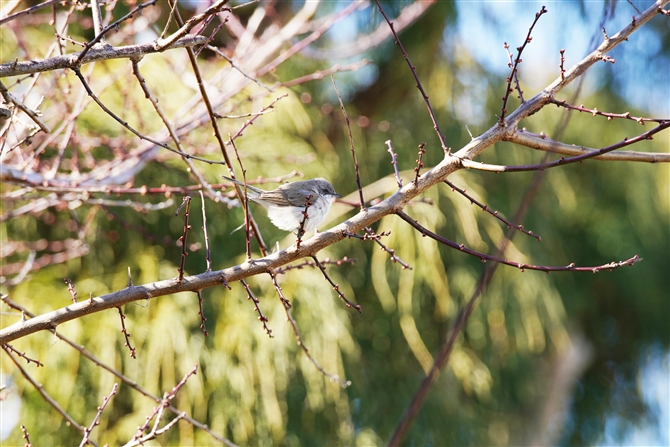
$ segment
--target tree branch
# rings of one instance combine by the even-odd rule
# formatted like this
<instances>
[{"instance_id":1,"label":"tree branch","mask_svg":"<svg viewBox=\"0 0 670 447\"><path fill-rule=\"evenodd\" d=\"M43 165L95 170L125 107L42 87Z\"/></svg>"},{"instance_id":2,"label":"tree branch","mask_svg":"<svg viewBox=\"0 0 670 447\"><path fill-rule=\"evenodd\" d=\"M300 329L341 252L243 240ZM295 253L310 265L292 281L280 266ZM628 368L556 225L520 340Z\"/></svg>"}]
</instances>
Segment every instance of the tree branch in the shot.
<instances>
[{"instance_id":1,"label":"tree branch","mask_svg":"<svg viewBox=\"0 0 670 447\"><path fill-rule=\"evenodd\" d=\"M577 156L597 152L599 149L588 148L581 146L577 146L552 140L543 135L537 135L521 130L516 132L503 140L538 150L571 156ZM594 156L593 159L600 161L626 161L656 163L663 162L670 162L670 153L634 152L636 151L616 151Z\"/></svg>"},{"instance_id":2,"label":"tree branch","mask_svg":"<svg viewBox=\"0 0 670 447\"><path fill-rule=\"evenodd\" d=\"M155 53L165 51L165 49L155 49L154 42L144 44L116 47L99 47L90 49L83 59L78 62L80 53L73 53L41 60L22 61L22 62L17 61L0 65L0 78L32 74L42 72L63 69L72 69L76 68L78 64L85 64L105 60L125 58L140 58L147 54ZM206 42L207 38L203 36L186 36L176 41L169 49L187 47L191 47Z\"/></svg>"}]
</instances>

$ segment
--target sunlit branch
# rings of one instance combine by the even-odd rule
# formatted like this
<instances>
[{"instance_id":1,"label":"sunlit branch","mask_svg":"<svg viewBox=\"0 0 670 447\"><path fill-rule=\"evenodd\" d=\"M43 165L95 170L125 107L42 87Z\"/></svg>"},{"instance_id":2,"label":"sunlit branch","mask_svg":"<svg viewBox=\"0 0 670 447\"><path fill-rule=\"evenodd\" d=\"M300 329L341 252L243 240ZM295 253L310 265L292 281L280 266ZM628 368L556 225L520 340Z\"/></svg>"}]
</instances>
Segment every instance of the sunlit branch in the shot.
<instances>
[{"instance_id":1,"label":"sunlit branch","mask_svg":"<svg viewBox=\"0 0 670 447\"><path fill-rule=\"evenodd\" d=\"M403 187L402 180L400 176L397 164L397 156L393 149L391 140L388 140L384 143L386 144L388 148L387 152L389 152L391 156L391 162L393 166L394 170L394 172L398 188L402 188Z\"/></svg>"},{"instance_id":2,"label":"sunlit branch","mask_svg":"<svg viewBox=\"0 0 670 447\"><path fill-rule=\"evenodd\" d=\"M100 12L99 5L92 5L94 20L94 25L96 17L98 17L97 27L95 25L95 38L86 44L84 49L79 54L76 61L77 64L81 64L87 54L97 43L101 41L108 32L114 29L118 29L118 27L122 22L133 18L135 14L141 15L143 9L149 6L154 6L157 0L151 0L142 4L141 4L134 8L130 12L103 29L99 28L100 24L100 20L99 16Z\"/></svg>"},{"instance_id":3,"label":"sunlit branch","mask_svg":"<svg viewBox=\"0 0 670 447\"><path fill-rule=\"evenodd\" d=\"M30 74L63 69L75 69L81 64L85 64L105 60L125 58L127 59L136 58L140 58L145 55L159 52L164 50L157 50L152 43L145 43L145 44L115 47L108 46L92 48L81 61L78 62L79 53L74 53L63 55L41 60L23 61L17 61L6 63L0 65L0 78ZM170 49L188 47L204 43L207 39L203 36L187 36L178 40L172 45Z\"/></svg>"},{"instance_id":4,"label":"sunlit branch","mask_svg":"<svg viewBox=\"0 0 670 447\"><path fill-rule=\"evenodd\" d=\"M227 0L218 0L201 13L193 16L187 21L183 23L179 23L180 29L175 32L167 38L159 38L154 44L156 51L161 51L174 45L178 40L186 35L193 27L202 22L208 17L221 11L229 1ZM206 38L202 43L206 42Z\"/></svg>"},{"instance_id":5,"label":"sunlit branch","mask_svg":"<svg viewBox=\"0 0 670 447\"><path fill-rule=\"evenodd\" d=\"M626 138L620 142L598 150L588 151L576 156L567 158L563 157L555 161L537 164L510 166L485 164L466 159L461 161L464 168L471 169L494 172L517 172L542 170L578 162L602 155L620 148L632 145L641 141L652 139L653 135L669 127L670 127L670 121L663 121L658 126L651 130L630 139Z\"/></svg>"},{"instance_id":6,"label":"sunlit branch","mask_svg":"<svg viewBox=\"0 0 670 447\"><path fill-rule=\"evenodd\" d=\"M605 42L594 52L565 72L564 80L558 79L535 97L528 99L519 109L508 116L506 129L495 126L471 141L453 157L447 157L422 175L416 185L412 182L397 191L389 197L353 216L344 222L303 242L298 250L294 246L242 265L234 266L221 270L185 277L183 283L178 283L177 278L136 286L93 298L92 304L80 302L10 326L0 330L0 343L5 343L40 330L50 330L60 323L133 301L149 299L179 292L207 288L265 273L270 269L275 269L304 257L313 256L322 249L344 239L344 232L357 233L385 216L396 213L427 189L445 180L452 173L462 168L462 159L471 159L496 142L508 137L517 131L519 121L542 108L550 98L601 59L600 56L622 42L636 29L656 15L670 0L662 0L636 18L636 24L628 26Z\"/></svg>"},{"instance_id":7,"label":"sunlit branch","mask_svg":"<svg viewBox=\"0 0 670 447\"><path fill-rule=\"evenodd\" d=\"M206 258L206 271L212 271L211 265L212 267L211 253L210 249L209 236L207 226L207 218L205 208L205 201L204 196L201 189L200 191L201 205L203 221L203 229L205 241L206 255L205 260Z\"/></svg>"},{"instance_id":8,"label":"sunlit branch","mask_svg":"<svg viewBox=\"0 0 670 447\"><path fill-rule=\"evenodd\" d=\"M588 148L559 142L552 140L545 135L541 134L533 134L523 130L519 130L504 140L522 145L534 149L571 156L577 156L597 152L599 149ZM592 159L600 161L626 161L656 163L663 162L667 163L670 162L670 153L634 152L636 151L617 151L597 155Z\"/></svg>"}]
</instances>

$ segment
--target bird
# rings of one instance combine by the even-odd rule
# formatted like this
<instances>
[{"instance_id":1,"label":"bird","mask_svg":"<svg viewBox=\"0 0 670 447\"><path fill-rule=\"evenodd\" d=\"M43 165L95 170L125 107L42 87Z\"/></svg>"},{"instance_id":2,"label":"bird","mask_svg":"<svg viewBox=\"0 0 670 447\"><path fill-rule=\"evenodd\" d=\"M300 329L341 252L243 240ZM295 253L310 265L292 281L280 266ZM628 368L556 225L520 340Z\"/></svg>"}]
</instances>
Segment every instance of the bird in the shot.
<instances>
[{"instance_id":1,"label":"bird","mask_svg":"<svg viewBox=\"0 0 670 447\"><path fill-rule=\"evenodd\" d=\"M283 184L274 190L268 191L246 184L248 198L266 208L270 221L281 230L298 233L302 230L300 235L313 230L317 230L318 226L323 223L335 199L341 197L327 180L323 178L314 179ZM220 176L225 179L243 187L244 183L230 177Z\"/></svg>"}]
</instances>

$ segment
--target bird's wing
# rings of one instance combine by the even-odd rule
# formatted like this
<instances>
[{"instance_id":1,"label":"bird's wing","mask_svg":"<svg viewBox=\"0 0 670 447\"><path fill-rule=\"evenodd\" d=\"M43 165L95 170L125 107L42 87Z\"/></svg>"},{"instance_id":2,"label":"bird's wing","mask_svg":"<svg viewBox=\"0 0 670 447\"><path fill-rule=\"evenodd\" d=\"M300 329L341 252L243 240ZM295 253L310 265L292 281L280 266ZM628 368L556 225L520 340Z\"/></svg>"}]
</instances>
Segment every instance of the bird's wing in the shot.
<instances>
[{"instance_id":1,"label":"bird's wing","mask_svg":"<svg viewBox=\"0 0 670 447\"><path fill-rule=\"evenodd\" d=\"M286 194L288 202L293 206L300 207L304 207L306 204L306 200L309 196L309 205L313 205L318 197L318 193L311 189L304 189L303 188L296 190L289 190Z\"/></svg>"},{"instance_id":2,"label":"bird's wing","mask_svg":"<svg viewBox=\"0 0 670 447\"><path fill-rule=\"evenodd\" d=\"M278 190L274 190L272 191L265 191L256 198L259 201L278 206L296 206L287 200L284 193ZM304 204L304 197L303 202Z\"/></svg>"}]
</instances>

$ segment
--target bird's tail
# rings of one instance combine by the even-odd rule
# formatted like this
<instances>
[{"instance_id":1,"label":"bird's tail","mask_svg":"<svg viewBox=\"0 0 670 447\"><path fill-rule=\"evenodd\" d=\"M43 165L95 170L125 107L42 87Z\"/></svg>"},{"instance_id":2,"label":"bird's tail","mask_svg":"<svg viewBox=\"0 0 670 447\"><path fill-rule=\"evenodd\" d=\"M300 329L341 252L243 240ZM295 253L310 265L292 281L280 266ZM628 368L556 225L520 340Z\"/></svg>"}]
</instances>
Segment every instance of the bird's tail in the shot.
<instances>
[{"instance_id":1,"label":"bird's tail","mask_svg":"<svg viewBox=\"0 0 670 447\"><path fill-rule=\"evenodd\" d=\"M249 193L249 198L252 198L256 197L266 191L263 190L248 184L246 186ZM240 186L244 188L245 184L242 182L236 179L221 175L221 177Z\"/></svg>"}]
</instances>

